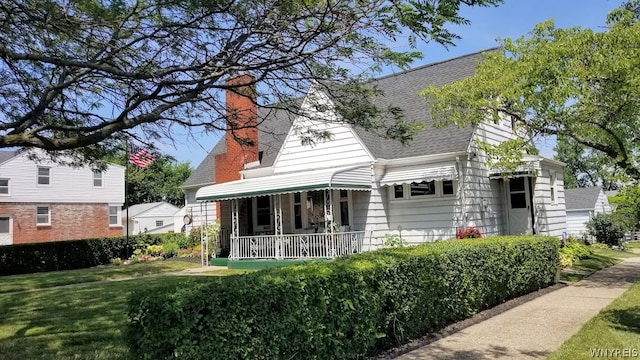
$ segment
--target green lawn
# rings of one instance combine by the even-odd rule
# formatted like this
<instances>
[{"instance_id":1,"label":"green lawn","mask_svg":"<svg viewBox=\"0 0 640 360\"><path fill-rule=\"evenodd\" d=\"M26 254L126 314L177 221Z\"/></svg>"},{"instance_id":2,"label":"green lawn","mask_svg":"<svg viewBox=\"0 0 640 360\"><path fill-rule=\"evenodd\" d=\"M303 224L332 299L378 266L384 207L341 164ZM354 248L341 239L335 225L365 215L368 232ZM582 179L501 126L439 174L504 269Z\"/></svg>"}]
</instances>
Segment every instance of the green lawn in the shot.
<instances>
[{"instance_id":1,"label":"green lawn","mask_svg":"<svg viewBox=\"0 0 640 360\"><path fill-rule=\"evenodd\" d=\"M181 276L164 276L68 288L50 289L34 292L11 294L0 294L0 307L2 315L0 319L0 352L3 360L52 359L60 360L71 359L127 359L127 348L121 335L127 321L127 297L134 289L147 288L173 283L194 282L203 282L211 279L207 277Z\"/></svg>"},{"instance_id":2,"label":"green lawn","mask_svg":"<svg viewBox=\"0 0 640 360\"><path fill-rule=\"evenodd\" d=\"M592 349L619 349L620 354L607 356L611 358L640 358L640 344L640 282L638 282L596 316L584 325L579 332L567 341L547 359L551 360L590 359L596 357L591 353ZM626 356L621 352L625 349L636 353L630 353ZM608 357L601 354L597 357Z\"/></svg>"},{"instance_id":3,"label":"green lawn","mask_svg":"<svg viewBox=\"0 0 640 360\"><path fill-rule=\"evenodd\" d=\"M639 241L635 241L633 242L627 242L626 245L630 248L640 248L640 243Z\"/></svg>"},{"instance_id":4,"label":"green lawn","mask_svg":"<svg viewBox=\"0 0 640 360\"><path fill-rule=\"evenodd\" d=\"M178 271L201 266L199 264L177 261L155 261L151 262L117 266L111 265L86 269L70 270L51 272L6 276L0 277L0 294L4 293L47 288L64 285L118 279Z\"/></svg>"},{"instance_id":5,"label":"green lawn","mask_svg":"<svg viewBox=\"0 0 640 360\"><path fill-rule=\"evenodd\" d=\"M581 260L577 261L570 269L587 272L591 273L619 263L624 258L638 256L640 255L609 249L593 249L593 255ZM571 282L575 282L581 280L588 275L584 274L577 274L565 272L562 272L560 276L560 281Z\"/></svg>"}]
</instances>

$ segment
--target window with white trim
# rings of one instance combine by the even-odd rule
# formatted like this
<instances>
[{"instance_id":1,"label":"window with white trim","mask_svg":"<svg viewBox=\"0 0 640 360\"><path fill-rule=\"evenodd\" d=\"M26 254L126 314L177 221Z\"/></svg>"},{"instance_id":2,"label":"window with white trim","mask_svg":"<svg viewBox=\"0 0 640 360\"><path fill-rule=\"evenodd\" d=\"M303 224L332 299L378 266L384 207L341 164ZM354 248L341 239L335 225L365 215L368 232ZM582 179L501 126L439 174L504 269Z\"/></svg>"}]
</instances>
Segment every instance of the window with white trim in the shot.
<instances>
[{"instance_id":1,"label":"window with white trim","mask_svg":"<svg viewBox=\"0 0 640 360\"><path fill-rule=\"evenodd\" d=\"M455 195L455 185L453 180L446 180L441 182L442 188L442 195L445 196L450 196Z\"/></svg>"},{"instance_id":2,"label":"window with white trim","mask_svg":"<svg viewBox=\"0 0 640 360\"><path fill-rule=\"evenodd\" d=\"M50 170L52 170L48 167L44 167L38 166L37 169L37 184L40 185L50 185L50 180L51 182L50 175Z\"/></svg>"},{"instance_id":3,"label":"window with white trim","mask_svg":"<svg viewBox=\"0 0 640 360\"><path fill-rule=\"evenodd\" d=\"M103 173L100 171L93 171L93 186L96 187L102 187L103 185Z\"/></svg>"},{"instance_id":4,"label":"window with white trim","mask_svg":"<svg viewBox=\"0 0 640 360\"><path fill-rule=\"evenodd\" d=\"M156 220L155 222L155 226L158 227L164 226L163 225L163 220Z\"/></svg>"},{"instance_id":5,"label":"window with white trim","mask_svg":"<svg viewBox=\"0 0 640 360\"><path fill-rule=\"evenodd\" d=\"M50 225L51 223L51 217L50 208L51 207L42 205L36 207L36 225Z\"/></svg>"},{"instance_id":6,"label":"window with white trim","mask_svg":"<svg viewBox=\"0 0 640 360\"><path fill-rule=\"evenodd\" d=\"M120 217L119 214L120 210L118 206L109 206L109 225L112 226L117 226L121 225L120 221Z\"/></svg>"},{"instance_id":7,"label":"window with white trim","mask_svg":"<svg viewBox=\"0 0 640 360\"><path fill-rule=\"evenodd\" d=\"M347 190L341 190L339 191L340 197L340 202L339 200L340 210L340 225L343 226L349 226L350 224L349 217L349 194Z\"/></svg>"},{"instance_id":8,"label":"window with white trim","mask_svg":"<svg viewBox=\"0 0 640 360\"><path fill-rule=\"evenodd\" d=\"M297 229L302 229L303 227L303 219L302 202L302 198L303 198L301 193L294 193L293 196L293 208L294 228Z\"/></svg>"},{"instance_id":9,"label":"window with white trim","mask_svg":"<svg viewBox=\"0 0 640 360\"><path fill-rule=\"evenodd\" d=\"M404 185L400 184L401 185L394 185L393 188L394 195L394 199L401 199L405 198L404 189Z\"/></svg>"},{"instance_id":10,"label":"window with white trim","mask_svg":"<svg viewBox=\"0 0 640 360\"><path fill-rule=\"evenodd\" d=\"M0 179L0 195L9 195L9 179Z\"/></svg>"},{"instance_id":11,"label":"window with white trim","mask_svg":"<svg viewBox=\"0 0 640 360\"><path fill-rule=\"evenodd\" d=\"M435 180L430 181L423 181L418 183L414 182L410 184L410 195L413 199L413 197L428 196L432 196L436 195L436 189Z\"/></svg>"}]
</instances>

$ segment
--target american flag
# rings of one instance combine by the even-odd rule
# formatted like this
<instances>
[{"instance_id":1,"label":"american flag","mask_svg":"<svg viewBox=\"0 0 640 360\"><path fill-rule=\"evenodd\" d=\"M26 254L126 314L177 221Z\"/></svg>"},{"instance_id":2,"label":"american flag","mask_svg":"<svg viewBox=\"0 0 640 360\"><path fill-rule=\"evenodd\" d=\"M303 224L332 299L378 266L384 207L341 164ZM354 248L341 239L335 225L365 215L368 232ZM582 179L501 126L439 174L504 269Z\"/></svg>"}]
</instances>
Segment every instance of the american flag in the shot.
<instances>
[{"instance_id":1,"label":"american flag","mask_svg":"<svg viewBox=\"0 0 640 360\"><path fill-rule=\"evenodd\" d=\"M142 148L132 144L130 150L129 161L134 165L141 168L144 168L154 162L156 158L153 154L146 150Z\"/></svg>"}]
</instances>

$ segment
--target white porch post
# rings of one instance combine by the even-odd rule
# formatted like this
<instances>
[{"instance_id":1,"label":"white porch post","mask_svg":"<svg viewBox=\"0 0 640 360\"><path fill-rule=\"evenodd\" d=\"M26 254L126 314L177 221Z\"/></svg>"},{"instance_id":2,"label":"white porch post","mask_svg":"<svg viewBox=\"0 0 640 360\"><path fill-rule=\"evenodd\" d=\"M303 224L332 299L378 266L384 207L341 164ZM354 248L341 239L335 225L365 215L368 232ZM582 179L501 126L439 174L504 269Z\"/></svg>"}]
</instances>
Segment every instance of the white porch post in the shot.
<instances>
[{"instance_id":1,"label":"white porch post","mask_svg":"<svg viewBox=\"0 0 640 360\"><path fill-rule=\"evenodd\" d=\"M325 217L324 215L325 229L325 233L333 235L333 227L334 221L333 216L333 212L332 189L324 189L324 209ZM329 237L331 243L331 247L329 255L331 257L336 257L336 245L335 243L336 239L332 236Z\"/></svg>"},{"instance_id":2,"label":"white porch post","mask_svg":"<svg viewBox=\"0 0 640 360\"><path fill-rule=\"evenodd\" d=\"M274 221L275 231L274 233L276 238L275 245L275 255L278 260L282 257L282 246L283 234L282 211L282 205L281 194L279 194L274 196Z\"/></svg>"},{"instance_id":3,"label":"white porch post","mask_svg":"<svg viewBox=\"0 0 640 360\"><path fill-rule=\"evenodd\" d=\"M201 221L200 230L201 252L201 266L204 266L205 260L205 250L203 244L204 240L203 239L203 226ZM200 215L202 215L203 211L203 204L204 203L200 202ZM206 221L206 213L205 215L205 223Z\"/></svg>"},{"instance_id":4,"label":"white porch post","mask_svg":"<svg viewBox=\"0 0 640 360\"><path fill-rule=\"evenodd\" d=\"M238 241L239 231L239 217L238 213L239 209L238 203L238 199L231 199L231 218L232 222L231 227L231 234L230 236L231 240L230 259L236 259L240 256L238 247L239 245Z\"/></svg>"},{"instance_id":5,"label":"white porch post","mask_svg":"<svg viewBox=\"0 0 640 360\"><path fill-rule=\"evenodd\" d=\"M205 259L205 263L204 266L208 266L209 264L210 253L209 244L209 237L210 235L208 231L208 224L209 226L208 217L208 206L204 206L205 216L205 226L201 227L201 235L204 230L205 234L205 242L204 247L206 255L204 261Z\"/></svg>"}]
</instances>

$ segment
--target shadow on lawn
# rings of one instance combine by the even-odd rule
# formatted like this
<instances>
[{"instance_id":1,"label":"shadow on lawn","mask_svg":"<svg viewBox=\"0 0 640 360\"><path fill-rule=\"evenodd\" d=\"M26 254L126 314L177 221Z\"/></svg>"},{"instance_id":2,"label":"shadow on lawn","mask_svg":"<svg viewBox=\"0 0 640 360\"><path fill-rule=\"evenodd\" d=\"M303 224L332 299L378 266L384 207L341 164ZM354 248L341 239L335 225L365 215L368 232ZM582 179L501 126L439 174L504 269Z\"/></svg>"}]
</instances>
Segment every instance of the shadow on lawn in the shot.
<instances>
[{"instance_id":1,"label":"shadow on lawn","mask_svg":"<svg viewBox=\"0 0 640 360\"><path fill-rule=\"evenodd\" d=\"M606 320L612 323L612 327L617 330L635 333L640 335L640 306L635 306L625 309L621 309L605 310L602 314Z\"/></svg>"},{"instance_id":2,"label":"shadow on lawn","mask_svg":"<svg viewBox=\"0 0 640 360\"><path fill-rule=\"evenodd\" d=\"M170 282L184 282L186 277L153 278L65 289L55 289L30 293L0 295L0 306L3 310L3 315L0 321L0 352L6 360L24 360L33 358L44 359L125 359L129 358L127 346L122 334L127 322L127 300L130 293L136 289L162 286Z\"/></svg>"}]
</instances>

